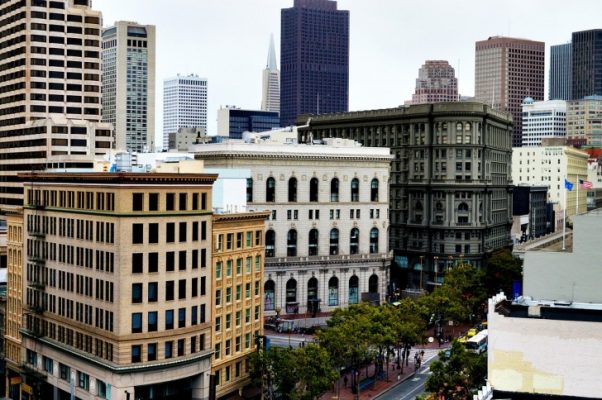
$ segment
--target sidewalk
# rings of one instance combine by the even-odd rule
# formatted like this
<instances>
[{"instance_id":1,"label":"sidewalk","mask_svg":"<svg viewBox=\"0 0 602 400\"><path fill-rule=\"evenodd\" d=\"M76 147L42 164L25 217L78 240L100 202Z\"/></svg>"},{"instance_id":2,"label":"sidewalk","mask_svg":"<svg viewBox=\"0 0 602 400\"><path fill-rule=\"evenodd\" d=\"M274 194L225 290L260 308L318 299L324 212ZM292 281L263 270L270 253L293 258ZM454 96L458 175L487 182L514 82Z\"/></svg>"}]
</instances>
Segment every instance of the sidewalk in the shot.
<instances>
[{"instance_id":1,"label":"sidewalk","mask_svg":"<svg viewBox=\"0 0 602 400\"><path fill-rule=\"evenodd\" d=\"M396 369L396 360L390 360L389 365L388 375L381 379L376 380L373 386L360 392L359 399L372 399L414 375L416 369L414 363L414 354L421 349L442 350L450 346L447 343L443 346L439 347L437 343L428 343L426 344L413 347L410 352L410 357L409 364L403 366L403 373ZM322 400L330 400L334 399L345 400L352 400L356 399L356 395L352 393L350 386L351 384L351 373L347 373L348 384L346 388L344 382L344 376L335 384L333 389L323 394L319 399ZM373 364L368 367L368 373L366 373L366 368L362 368L360 372L360 380L364 379L368 376L373 376L375 367ZM385 374L387 374L387 368L385 367Z\"/></svg>"}]
</instances>

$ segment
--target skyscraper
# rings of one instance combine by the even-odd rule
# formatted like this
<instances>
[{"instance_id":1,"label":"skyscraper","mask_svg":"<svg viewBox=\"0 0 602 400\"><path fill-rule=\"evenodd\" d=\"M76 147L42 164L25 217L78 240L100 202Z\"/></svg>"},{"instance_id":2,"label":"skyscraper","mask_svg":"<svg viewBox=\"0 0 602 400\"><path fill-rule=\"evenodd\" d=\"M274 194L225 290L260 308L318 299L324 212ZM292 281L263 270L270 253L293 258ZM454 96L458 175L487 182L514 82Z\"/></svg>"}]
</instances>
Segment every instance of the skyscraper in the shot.
<instances>
[{"instance_id":1,"label":"skyscraper","mask_svg":"<svg viewBox=\"0 0 602 400\"><path fill-rule=\"evenodd\" d=\"M23 187L16 176L18 172L37 171L53 168L92 167L92 160L96 154L103 154L111 148L111 127L107 124L100 124L100 45L101 13L91 9L89 0L28 1L0 1L0 81L2 85L0 92L0 206L17 206L23 204Z\"/></svg>"},{"instance_id":2,"label":"skyscraper","mask_svg":"<svg viewBox=\"0 0 602 400\"><path fill-rule=\"evenodd\" d=\"M134 22L118 21L114 26L104 29L102 33L102 69L103 73L102 86L102 111L103 121L112 123L115 129L116 149L137 152L150 150L154 147L155 135L154 117L155 113L155 27L151 25L141 25Z\"/></svg>"},{"instance_id":3,"label":"skyscraper","mask_svg":"<svg viewBox=\"0 0 602 400\"><path fill-rule=\"evenodd\" d=\"M568 43L564 44L550 46L549 99L552 100L568 100L572 99L572 43Z\"/></svg>"},{"instance_id":4,"label":"skyscraper","mask_svg":"<svg viewBox=\"0 0 602 400\"><path fill-rule=\"evenodd\" d=\"M337 9L337 2L328 0L295 0L293 8L281 9L281 66L282 74L280 96L281 126L293 125L298 115L308 113L320 113L343 112L348 110L349 63L349 11Z\"/></svg>"},{"instance_id":5,"label":"skyscraper","mask_svg":"<svg viewBox=\"0 0 602 400\"><path fill-rule=\"evenodd\" d=\"M475 73L475 99L490 105L495 109L510 112L513 117L514 127L512 145L520 148L522 141L522 102L527 96L536 101L542 101L544 97L545 42L497 36L476 42Z\"/></svg>"},{"instance_id":6,"label":"skyscraper","mask_svg":"<svg viewBox=\"0 0 602 400\"><path fill-rule=\"evenodd\" d=\"M411 104L431 103L438 102L458 101L458 84L454 68L450 66L448 62L444 60L427 60L423 66L419 70L419 76L416 80L416 87L415 92L412 96Z\"/></svg>"},{"instance_id":7,"label":"skyscraper","mask_svg":"<svg viewBox=\"0 0 602 400\"><path fill-rule=\"evenodd\" d=\"M206 78L201 78L196 75L181 76L164 79L163 125L163 149L167 149L169 144L169 134L176 132L182 127L193 128L201 127L207 130L207 93L208 83Z\"/></svg>"},{"instance_id":8,"label":"skyscraper","mask_svg":"<svg viewBox=\"0 0 602 400\"><path fill-rule=\"evenodd\" d=\"M602 95L602 29L596 29L587 31L573 32L572 37L572 99L582 99L587 96L598 95Z\"/></svg>"},{"instance_id":9,"label":"skyscraper","mask_svg":"<svg viewBox=\"0 0 602 400\"><path fill-rule=\"evenodd\" d=\"M270 38L270 45L266 67L263 71L262 90L262 97L261 110L266 111L280 112L280 72L277 67L276 56L273 35Z\"/></svg>"}]
</instances>

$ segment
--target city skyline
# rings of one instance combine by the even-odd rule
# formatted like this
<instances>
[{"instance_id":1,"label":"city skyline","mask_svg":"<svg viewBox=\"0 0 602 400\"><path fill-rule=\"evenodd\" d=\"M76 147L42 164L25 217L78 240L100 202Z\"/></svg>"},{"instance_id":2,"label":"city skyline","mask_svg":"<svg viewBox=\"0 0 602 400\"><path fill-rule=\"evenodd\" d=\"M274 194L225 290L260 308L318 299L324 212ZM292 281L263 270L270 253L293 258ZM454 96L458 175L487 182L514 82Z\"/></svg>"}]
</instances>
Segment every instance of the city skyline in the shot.
<instances>
[{"instance_id":1,"label":"city skyline","mask_svg":"<svg viewBox=\"0 0 602 400\"><path fill-rule=\"evenodd\" d=\"M357 0L339 0L339 9L350 10L350 85L349 100L350 110L382 108L400 105L414 89L416 71L426 59L447 59L457 72L460 95L474 95L474 42L491 36L502 35L545 41L548 56L549 46L569 42L572 32L600 27L594 13L585 14L569 9L557 12L562 3L558 1L547 2L544 9L539 2L510 2L506 8L483 8L475 1L465 1L460 4L432 1L401 4L393 1L381 1L378 6ZM280 9L292 6L293 0L205 1L180 0L176 2L161 2L149 7L141 7L142 0L106 0L93 6L102 11L105 27L121 19L157 25L157 81L179 73L195 73L208 78L213 83L208 102L208 117L209 133L215 133L217 112L220 105L233 104L243 108L259 108L261 101L261 75L265 65L265 44L273 32L277 49L280 42ZM426 15L441 22L431 29L424 30L424 21L416 15ZM581 3L585 9L597 6L593 0ZM546 97L547 91L549 61L546 57ZM157 115L156 126L162 126L162 115ZM260 19L251 22L248 15L260 15ZM157 110L162 108L162 99L157 98ZM415 40L417 31L423 39ZM443 42L440 38L453 38Z\"/></svg>"}]
</instances>

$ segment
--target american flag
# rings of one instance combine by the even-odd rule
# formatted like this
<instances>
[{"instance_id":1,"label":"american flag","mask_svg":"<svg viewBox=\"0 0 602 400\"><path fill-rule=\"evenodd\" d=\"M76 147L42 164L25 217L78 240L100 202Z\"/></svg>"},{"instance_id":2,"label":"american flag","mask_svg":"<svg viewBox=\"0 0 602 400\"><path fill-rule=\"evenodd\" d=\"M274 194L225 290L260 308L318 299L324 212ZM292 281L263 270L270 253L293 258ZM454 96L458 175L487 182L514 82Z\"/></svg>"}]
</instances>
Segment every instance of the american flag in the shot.
<instances>
[{"instance_id":1,"label":"american flag","mask_svg":"<svg viewBox=\"0 0 602 400\"><path fill-rule=\"evenodd\" d=\"M592 182L585 180L579 179L579 184L583 186L583 187L587 189L591 189L593 186Z\"/></svg>"}]
</instances>

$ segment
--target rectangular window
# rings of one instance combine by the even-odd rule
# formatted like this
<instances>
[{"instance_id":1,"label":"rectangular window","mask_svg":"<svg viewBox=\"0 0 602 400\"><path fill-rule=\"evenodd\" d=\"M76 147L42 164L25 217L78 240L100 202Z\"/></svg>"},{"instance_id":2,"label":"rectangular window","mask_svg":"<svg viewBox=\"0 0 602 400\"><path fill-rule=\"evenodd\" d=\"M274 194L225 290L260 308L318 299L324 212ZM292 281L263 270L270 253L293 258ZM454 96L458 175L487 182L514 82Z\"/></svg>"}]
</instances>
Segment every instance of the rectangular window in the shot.
<instances>
[{"instance_id":1,"label":"rectangular window","mask_svg":"<svg viewBox=\"0 0 602 400\"><path fill-rule=\"evenodd\" d=\"M153 244L154 244L158 243L159 239L159 224L157 223L150 223L149 226L149 238L148 243Z\"/></svg>"},{"instance_id":2,"label":"rectangular window","mask_svg":"<svg viewBox=\"0 0 602 400\"><path fill-rule=\"evenodd\" d=\"M236 295L235 299L238 301L239 300L241 300L241 285L237 285L236 288Z\"/></svg>"},{"instance_id":3,"label":"rectangular window","mask_svg":"<svg viewBox=\"0 0 602 400\"><path fill-rule=\"evenodd\" d=\"M196 348L197 347L196 344L197 338L196 336L192 336L190 339L190 350L191 354L197 353L195 352L197 351Z\"/></svg>"},{"instance_id":4,"label":"rectangular window","mask_svg":"<svg viewBox=\"0 0 602 400\"><path fill-rule=\"evenodd\" d=\"M174 318L173 310L166 310L165 313L165 328L166 330L173 329L174 327L174 322L173 318Z\"/></svg>"},{"instance_id":5,"label":"rectangular window","mask_svg":"<svg viewBox=\"0 0 602 400\"><path fill-rule=\"evenodd\" d=\"M205 323L206 321L206 306L207 305L203 304L200 307L200 323Z\"/></svg>"},{"instance_id":6,"label":"rectangular window","mask_svg":"<svg viewBox=\"0 0 602 400\"><path fill-rule=\"evenodd\" d=\"M226 261L226 277L231 277L232 275L232 260L230 259Z\"/></svg>"},{"instance_id":7,"label":"rectangular window","mask_svg":"<svg viewBox=\"0 0 602 400\"><path fill-rule=\"evenodd\" d=\"M169 359L173 357L173 341L166 341L164 347L164 355L165 359Z\"/></svg>"},{"instance_id":8,"label":"rectangular window","mask_svg":"<svg viewBox=\"0 0 602 400\"><path fill-rule=\"evenodd\" d=\"M185 193L180 193L179 196L179 210L181 211L185 211L187 208L187 194Z\"/></svg>"},{"instance_id":9,"label":"rectangular window","mask_svg":"<svg viewBox=\"0 0 602 400\"><path fill-rule=\"evenodd\" d=\"M166 241L167 243L171 243L175 242L175 223L167 223L166 226Z\"/></svg>"},{"instance_id":10,"label":"rectangular window","mask_svg":"<svg viewBox=\"0 0 602 400\"><path fill-rule=\"evenodd\" d=\"M179 308L178 311L178 328L184 328L186 324L186 309L184 308Z\"/></svg>"},{"instance_id":11,"label":"rectangular window","mask_svg":"<svg viewBox=\"0 0 602 400\"><path fill-rule=\"evenodd\" d=\"M193 193L192 196L192 210L198 210L199 200L198 202L199 198L198 193Z\"/></svg>"},{"instance_id":12,"label":"rectangular window","mask_svg":"<svg viewBox=\"0 0 602 400\"><path fill-rule=\"evenodd\" d=\"M238 258L236 261L236 273L237 275L241 275L242 273L242 258Z\"/></svg>"},{"instance_id":13,"label":"rectangular window","mask_svg":"<svg viewBox=\"0 0 602 400\"><path fill-rule=\"evenodd\" d=\"M142 244L143 242L143 224L137 223L133 224L132 225L132 243L135 244Z\"/></svg>"},{"instance_id":14,"label":"rectangular window","mask_svg":"<svg viewBox=\"0 0 602 400\"><path fill-rule=\"evenodd\" d=\"M198 278L192 278L191 285L191 297L197 297L198 295Z\"/></svg>"},{"instance_id":15,"label":"rectangular window","mask_svg":"<svg viewBox=\"0 0 602 400\"><path fill-rule=\"evenodd\" d=\"M179 225L179 242L186 242L187 240L187 223L185 222L180 222Z\"/></svg>"},{"instance_id":16,"label":"rectangular window","mask_svg":"<svg viewBox=\"0 0 602 400\"><path fill-rule=\"evenodd\" d=\"M207 236L207 225L206 221L202 221L201 224L201 240L206 240Z\"/></svg>"},{"instance_id":17,"label":"rectangular window","mask_svg":"<svg viewBox=\"0 0 602 400\"><path fill-rule=\"evenodd\" d=\"M88 389L89 391L89 375L80 371L77 372L78 383L78 387L83 389L87 391Z\"/></svg>"},{"instance_id":18,"label":"rectangular window","mask_svg":"<svg viewBox=\"0 0 602 400\"><path fill-rule=\"evenodd\" d=\"M166 210L169 211L173 211L175 208L175 194L173 193L167 193L166 196Z\"/></svg>"},{"instance_id":19,"label":"rectangular window","mask_svg":"<svg viewBox=\"0 0 602 400\"><path fill-rule=\"evenodd\" d=\"M179 279L178 295L178 299L185 299L186 297L186 279L181 279L180 281Z\"/></svg>"},{"instance_id":20,"label":"rectangular window","mask_svg":"<svg viewBox=\"0 0 602 400\"><path fill-rule=\"evenodd\" d=\"M170 272L175 270L175 252L171 251L172 252L166 252L166 271Z\"/></svg>"},{"instance_id":21,"label":"rectangular window","mask_svg":"<svg viewBox=\"0 0 602 400\"><path fill-rule=\"evenodd\" d=\"M201 296L205 296L206 294L206 278L204 275L202 278L201 276L200 287L200 294Z\"/></svg>"},{"instance_id":22,"label":"rectangular window","mask_svg":"<svg viewBox=\"0 0 602 400\"><path fill-rule=\"evenodd\" d=\"M169 301L174 300L174 281L166 281L166 287L165 285L166 291L166 301Z\"/></svg>"},{"instance_id":23,"label":"rectangular window","mask_svg":"<svg viewBox=\"0 0 602 400\"><path fill-rule=\"evenodd\" d=\"M148 332L154 332L158 330L158 312L154 311L150 312L148 312Z\"/></svg>"},{"instance_id":24,"label":"rectangular window","mask_svg":"<svg viewBox=\"0 0 602 400\"><path fill-rule=\"evenodd\" d=\"M143 291L142 287L142 283L133 283L132 286L132 303L142 303L142 299L143 295L142 291Z\"/></svg>"},{"instance_id":25,"label":"rectangular window","mask_svg":"<svg viewBox=\"0 0 602 400\"><path fill-rule=\"evenodd\" d=\"M142 273L143 271L143 254L141 253L133 253L132 256L132 273Z\"/></svg>"},{"instance_id":26,"label":"rectangular window","mask_svg":"<svg viewBox=\"0 0 602 400\"><path fill-rule=\"evenodd\" d=\"M197 325L198 321L198 307L196 306L192 306L191 309L191 325Z\"/></svg>"},{"instance_id":27,"label":"rectangular window","mask_svg":"<svg viewBox=\"0 0 602 400\"><path fill-rule=\"evenodd\" d=\"M215 267L215 275L216 279L221 279L222 275L222 263L221 261L217 261Z\"/></svg>"},{"instance_id":28,"label":"rectangular window","mask_svg":"<svg viewBox=\"0 0 602 400\"><path fill-rule=\"evenodd\" d=\"M148 272L151 273L158 272L158 253L154 252L148 254Z\"/></svg>"},{"instance_id":29,"label":"rectangular window","mask_svg":"<svg viewBox=\"0 0 602 400\"><path fill-rule=\"evenodd\" d=\"M246 234L246 247L251 247L252 245L252 234L254 234L250 231L247 231Z\"/></svg>"},{"instance_id":30,"label":"rectangular window","mask_svg":"<svg viewBox=\"0 0 602 400\"><path fill-rule=\"evenodd\" d=\"M155 361L157 358L157 344L155 343L151 343L147 344L147 360L150 361Z\"/></svg>"},{"instance_id":31,"label":"rectangular window","mask_svg":"<svg viewBox=\"0 0 602 400\"><path fill-rule=\"evenodd\" d=\"M142 193L133 193L132 196L132 210L135 211L143 211L144 205L144 194Z\"/></svg>"},{"instance_id":32,"label":"rectangular window","mask_svg":"<svg viewBox=\"0 0 602 400\"><path fill-rule=\"evenodd\" d=\"M158 211L159 209L159 194L157 193L149 193L149 211Z\"/></svg>"},{"instance_id":33,"label":"rectangular window","mask_svg":"<svg viewBox=\"0 0 602 400\"><path fill-rule=\"evenodd\" d=\"M157 302L158 300L158 282L149 282L148 285L148 302Z\"/></svg>"},{"instance_id":34,"label":"rectangular window","mask_svg":"<svg viewBox=\"0 0 602 400\"><path fill-rule=\"evenodd\" d=\"M196 249L192 250L192 257L191 268L194 269L198 269L198 251L199 250Z\"/></svg>"},{"instance_id":35,"label":"rectangular window","mask_svg":"<svg viewBox=\"0 0 602 400\"><path fill-rule=\"evenodd\" d=\"M181 271L186 270L186 263L187 255L185 250L181 251L180 250L178 254L179 256L179 262L178 260L179 266L179 270Z\"/></svg>"},{"instance_id":36,"label":"rectangular window","mask_svg":"<svg viewBox=\"0 0 602 400\"><path fill-rule=\"evenodd\" d=\"M142 331L142 313L132 313L131 316L131 332L134 333L141 333Z\"/></svg>"},{"instance_id":37,"label":"rectangular window","mask_svg":"<svg viewBox=\"0 0 602 400\"><path fill-rule=\"evenodd\" d=\"M198 241L199 239L199 225L198 221L194 221L192 224L192 241Z\"/></svg>"}]
</instances>

